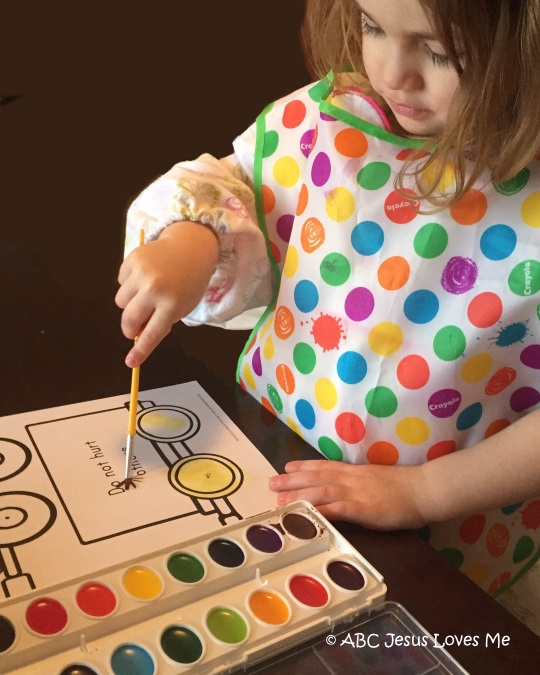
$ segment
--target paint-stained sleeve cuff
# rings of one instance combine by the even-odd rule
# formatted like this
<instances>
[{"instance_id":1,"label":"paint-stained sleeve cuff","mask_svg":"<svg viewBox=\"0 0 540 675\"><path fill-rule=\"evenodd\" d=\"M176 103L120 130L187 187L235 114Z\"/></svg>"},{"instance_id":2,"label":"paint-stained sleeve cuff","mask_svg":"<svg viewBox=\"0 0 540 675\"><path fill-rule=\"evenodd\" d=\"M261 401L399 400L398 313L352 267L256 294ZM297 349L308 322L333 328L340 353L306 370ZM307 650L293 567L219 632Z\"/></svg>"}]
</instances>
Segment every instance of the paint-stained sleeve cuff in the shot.
<instances>
[{"instance_id":1,"label":"paint-stained sleeve cuff","mask_svg":"<svg viewBox=\"0 0 540 675\"><path fill-rule=\"evenodd\" d=\"M126 255L138 245L138 233L143 227L147 241L158 238L163 229L173 222L184 221L201 222L211 227L217 234L219 245L219 257L218 264L205 295L198 307L187 318L185 323L210 323L228 327L227 322L247 311L266 304L271 296L272 277L264 237L257 224L254 194L250 174L235 155L219 160L205 153L193 161L180 163L145 189L128 209L125 250Z\"/></svg>"}]
</instances>

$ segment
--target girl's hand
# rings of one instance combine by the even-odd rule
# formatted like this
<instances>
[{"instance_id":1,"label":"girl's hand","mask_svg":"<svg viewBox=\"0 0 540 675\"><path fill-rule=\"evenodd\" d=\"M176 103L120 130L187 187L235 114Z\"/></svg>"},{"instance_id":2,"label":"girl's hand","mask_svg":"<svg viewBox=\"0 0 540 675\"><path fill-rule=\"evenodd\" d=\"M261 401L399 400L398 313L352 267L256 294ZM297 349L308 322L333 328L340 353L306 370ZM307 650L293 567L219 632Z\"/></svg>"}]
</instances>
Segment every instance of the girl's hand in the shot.
<instances>
[{"instance_id":1,"label":"girl's hand","mask_svg":"<svg viewBox=\"0 0 540 675\"><path fill-rule=\"evenodd\" d=\"M269 483L270 489L279 493L277 500L280 506L299 500L305 500L311 503L328 519L354 522L368 528L384 530L421 527L427 522L421 510L424 478L423 466L356 465L326 460L292 461L285 466L286 474L272 477Z\"/></svg>"},{"instance_id":2,"label":"girl's hand","mask_svg":"<svg viewBox=\"0 0 540 675\"><path fill-rule=\"evenodd\" d=\"M118 278L120 286L115 298L116 304L123 310L121 324L124 335L130 339L138 338L134 346L126 357L126 365L132 368L141 364L170 331L173 324L191 312L198 304L203 296L216 266L218 255L218 245L216 236L210 228L196 222L177 222L167 227L158 239L134 249L121 265Z\"/></svg>"}]
</instances>

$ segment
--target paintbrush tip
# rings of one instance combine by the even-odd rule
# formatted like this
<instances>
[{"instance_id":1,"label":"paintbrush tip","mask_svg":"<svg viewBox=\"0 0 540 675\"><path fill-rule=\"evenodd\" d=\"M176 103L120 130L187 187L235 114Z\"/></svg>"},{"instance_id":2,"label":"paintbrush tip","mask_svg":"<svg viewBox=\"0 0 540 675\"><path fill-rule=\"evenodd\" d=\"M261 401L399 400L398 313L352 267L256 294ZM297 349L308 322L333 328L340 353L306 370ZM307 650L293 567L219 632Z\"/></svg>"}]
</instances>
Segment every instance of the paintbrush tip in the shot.
<instances>
[{"instance_id":1,"label":"paintbrush tip","mask_svg":"<svg viewBox=\"0 0 540 675\"><path fill-rule=\"evenodd\" d=\"M134 441L135 435L129 434L127 435L126 450L126 454L125 475L125 479L128 479L131 467L132 459L133 459Z\"/></svg>"}]
</instances>

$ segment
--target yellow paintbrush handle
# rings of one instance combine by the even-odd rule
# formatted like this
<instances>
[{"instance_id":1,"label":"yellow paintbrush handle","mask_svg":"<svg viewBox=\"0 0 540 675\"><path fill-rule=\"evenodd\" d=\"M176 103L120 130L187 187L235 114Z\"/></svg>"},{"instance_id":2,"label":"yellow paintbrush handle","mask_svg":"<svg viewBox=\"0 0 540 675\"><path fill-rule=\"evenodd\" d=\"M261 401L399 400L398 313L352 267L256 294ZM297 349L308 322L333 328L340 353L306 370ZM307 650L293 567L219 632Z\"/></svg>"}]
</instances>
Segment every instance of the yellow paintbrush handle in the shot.
<instances>
[{"instance_id":1,"label":"yellow paintbrush handle","mask_svg":"<svg viewBox=\"0 0 540 675\"><path fill-rule=\"evenodd\" d=\"M129 407L128 435L135 435L137 410L138 404L139 371L141 371L139 367L132 368L131 391Z\"/></svg>"},{"instance_id":2,"label":"yellow paintbrush handle","mask_svg":"<svg viewBox=\"0 0 540 675\"><path fill-rule=\"evenodd\" d=\"M132 369L131 389L129 409L128 435L135 435L136 423L139 382L139 368L138 366ZM139 244L143 246L145 239L145 233L144 229L140 229L139 236ZM134 342L136 342L138 338L136 336Z\"/></svg>"}]
</instances>

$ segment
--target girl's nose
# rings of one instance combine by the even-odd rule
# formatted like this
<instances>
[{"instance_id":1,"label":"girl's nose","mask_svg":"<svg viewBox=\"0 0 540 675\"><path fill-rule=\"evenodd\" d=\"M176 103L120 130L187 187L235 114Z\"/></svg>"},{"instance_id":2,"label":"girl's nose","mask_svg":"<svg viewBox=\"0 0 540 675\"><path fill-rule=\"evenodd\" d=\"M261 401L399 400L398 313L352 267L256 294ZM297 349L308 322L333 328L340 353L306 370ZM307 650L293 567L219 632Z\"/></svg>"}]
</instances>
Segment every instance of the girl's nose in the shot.
<instances>
[{"instance_id":1,"label":"girl's nose","mask_svg":"<svg viewBox=\"0 0 540 675\"><path fill-rule=\"evenodd\" d=\"M423 87L423 78L417 66L416 59L404 49L394 49L387 52L384 65L383 76L385 84L388 90L399 91L417 91Z\"/></svg>"}]
</instances>

